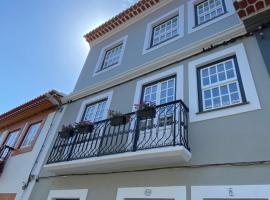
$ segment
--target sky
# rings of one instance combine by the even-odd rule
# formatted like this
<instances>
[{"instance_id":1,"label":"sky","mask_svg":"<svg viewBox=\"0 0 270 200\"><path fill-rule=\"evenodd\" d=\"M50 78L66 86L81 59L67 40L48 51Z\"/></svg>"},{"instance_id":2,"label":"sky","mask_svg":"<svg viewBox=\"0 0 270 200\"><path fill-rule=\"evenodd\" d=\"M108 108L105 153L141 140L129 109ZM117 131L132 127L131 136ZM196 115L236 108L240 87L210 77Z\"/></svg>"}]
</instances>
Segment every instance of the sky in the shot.
<instances>
[{"instance_id":1,"label":"sky","mask_svg":"<svg viewBox=\"0 0 270 200\"><path fill-rule=\"evenodd\" d=\"M137 0L1 0L0 3L0 99L0 113L3 113L28 101L50 90L54 89L67 94L73 90L88 53L90 49L88 43L84 40L83 35L130 6Z\"/></svg>"}]
</instances>

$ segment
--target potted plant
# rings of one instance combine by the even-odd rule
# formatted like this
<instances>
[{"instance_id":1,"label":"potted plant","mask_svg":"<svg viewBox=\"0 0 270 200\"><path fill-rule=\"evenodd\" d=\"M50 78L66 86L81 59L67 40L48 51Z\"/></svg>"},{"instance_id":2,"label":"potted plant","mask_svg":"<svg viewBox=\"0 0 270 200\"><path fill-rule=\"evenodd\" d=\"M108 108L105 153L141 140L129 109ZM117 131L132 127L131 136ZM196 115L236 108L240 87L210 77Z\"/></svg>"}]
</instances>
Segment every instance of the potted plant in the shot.
<instances>
[{"instance_id":1,"label":"potted plant","mask_svg":"<svg viewBox=\"0 0 270 200\"><path fill-rule=\"evenodd\" d=\"M71 125L66 125L68 126L63 125L61 132L60 130L59 133L60 137L65 138L73 137L75 132L74 129L75 128Z\"/></svg>"},{"instance_id":2,"label":"potted plant","mask_svg":"<svg viewBox=\"0 0 270 200\"><path fill-rule=\"evenodd\" d=\"M83 134L92 133L94 129L94 124L92 122L88 121L83 121L78 123L75 125L75 127L76 131L81 134Z\"/></svg>"},{"instance_id":3,"label":"potted plant","mask_svg":"<svg viewBox=\"0 0 270 200\"><path fill-rule=\"evenodd\" d=\"M138 118L142 119L153 118L155 117L156 113L156 108L155 104L148 102L150 103L147 103L143 102L143 103L136 105L135 105L137 109L136 113Z\"/></svg>"},{"instance_id":4,"label":"potted plant","mask_svg":"<svg viewBox=\"0 0 270 200\"><path fill-rule=\"evenodd\" d=\"M110 125L112 126L116 126L125 124L129 121L129 117L125 115L124 115L120 112L115 111L111 110L109 111Z\"/></svg>"}]
</instances>

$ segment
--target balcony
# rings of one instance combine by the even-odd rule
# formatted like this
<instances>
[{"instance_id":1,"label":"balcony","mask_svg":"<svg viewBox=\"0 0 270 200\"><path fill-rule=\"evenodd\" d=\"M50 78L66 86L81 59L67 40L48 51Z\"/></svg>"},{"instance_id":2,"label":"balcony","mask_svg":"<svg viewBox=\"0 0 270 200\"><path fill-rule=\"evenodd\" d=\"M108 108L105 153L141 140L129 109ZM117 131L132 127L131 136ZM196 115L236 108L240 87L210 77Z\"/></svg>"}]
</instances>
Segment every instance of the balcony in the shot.
<instances>
[{"instance_id":1,"label":"balcony","mask_svg":"<svg viewBox=\"0 0 270 200\"><path fill-rule=\"evenodd\" d=\"M58 135L48 159L45 168L57 174L91 172L102 172L122 170L136 169L171 166L187 162L191 157L188 145L188 107L180 100L157 106L156 105L154 115L147 117L139 117L137 113L133 112L125 115L128 120L122 124L116 125L112 123L112 119L108 119L94 123L92 132L81 132L74 128L74 134L68 138Z\"/></svg>"}]
</instances>

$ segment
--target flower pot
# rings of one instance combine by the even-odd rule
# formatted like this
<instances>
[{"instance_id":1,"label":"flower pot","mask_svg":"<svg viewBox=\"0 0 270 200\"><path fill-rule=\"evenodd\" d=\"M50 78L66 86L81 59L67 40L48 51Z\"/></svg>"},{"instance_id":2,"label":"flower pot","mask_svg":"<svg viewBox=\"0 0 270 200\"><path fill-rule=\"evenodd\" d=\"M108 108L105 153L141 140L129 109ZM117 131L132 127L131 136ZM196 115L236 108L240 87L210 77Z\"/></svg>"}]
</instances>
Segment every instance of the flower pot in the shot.
<instances>
[{"instance_id":1,"label":"flower pot","mask_svg":"<svg viewBox=\"0 0 270 200\"><path fill-rule=\"evenodd\" d=\"M113 126L123 125L127 123L128 121L128 117L126 116L116 116L110 119L110 125Z\"/></svg>"},{"instance_id":2,"label":"flower pot","mask_svg":"<svg viewBox=\"0 0 270 200\"><path fill-rule=\"evenodd\" d=\"M73 137L75 132L74 133L74 129L70 129L72 128L68 129L62 129L59 133L60 137L62 138L66 138Z\"/></svg>"},{"instance_id":3,"label":"flower pot","mask_svg":"<svg viewBox=\"0 0 270 200\"><path fill-rule=\"evenodd\" d=\"M79 134L83 134L92 133L94 129L94 125L92 123L89 123L85 124L77 124L76 126L76 130Z\"/></svg>"},{"instance_id":4,"label":"flower pot","mask_svg":"<svg viewBox=\"0 0 270 200\"><path fill-rule=\"evenodd\" d=\"M145 119L149 118L147 119L155 118L156 113L156 109L154 108L148 108L146 109L142 109L137 111L136 113L138 118L141 119Z\"/></svg>"}]
</instances>

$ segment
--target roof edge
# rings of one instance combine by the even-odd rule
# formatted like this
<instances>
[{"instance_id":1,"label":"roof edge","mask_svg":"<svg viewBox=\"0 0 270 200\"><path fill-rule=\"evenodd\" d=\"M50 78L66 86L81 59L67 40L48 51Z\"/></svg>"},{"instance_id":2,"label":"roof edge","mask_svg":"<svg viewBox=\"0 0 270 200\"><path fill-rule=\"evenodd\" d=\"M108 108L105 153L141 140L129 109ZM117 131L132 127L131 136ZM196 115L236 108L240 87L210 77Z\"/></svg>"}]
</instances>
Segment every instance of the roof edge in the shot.
<instances>
[{"instance_id":1,"label":"roof edge","mask_svg":"<svg viewBox=\"0 0 270 200\"><path fill-rule=\"evenodd\" d=\"M101 37L125 23L136 16L144 12L162 1L163 0L140 0L140 1L136 3L127 9L123 11L114 17L104 23L96 28L85 35L84 36L84 37L88 43L90 43L95 40L99 39Z\"/></svg>"}]
</instances>

